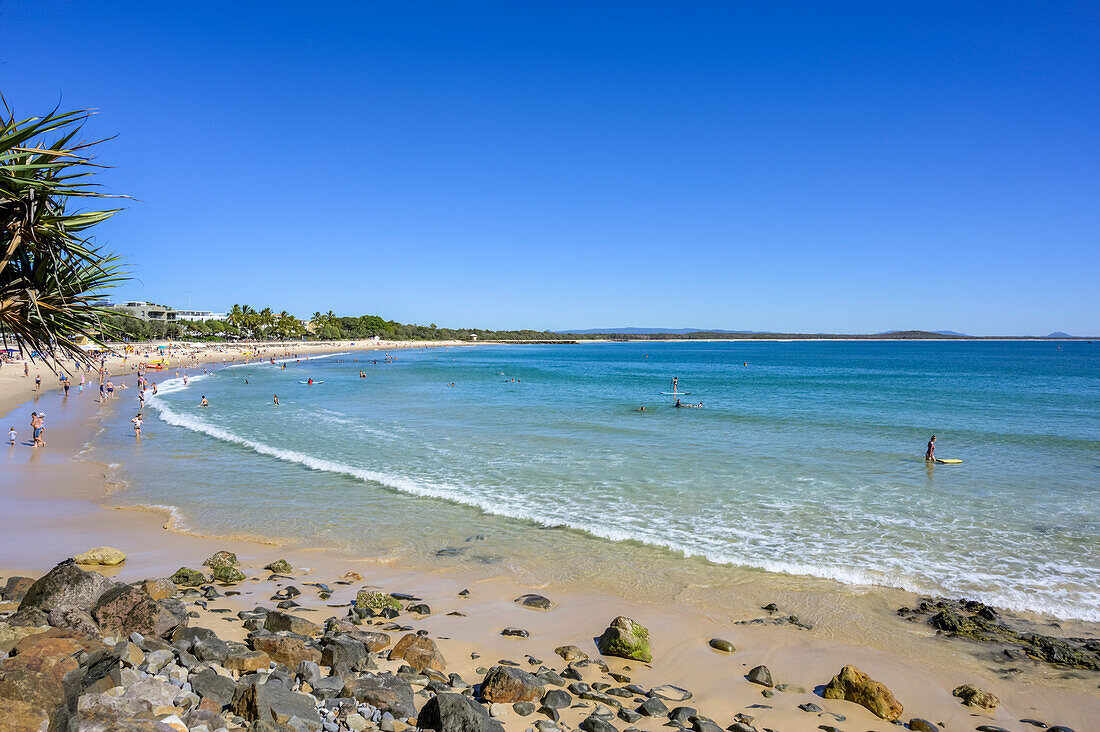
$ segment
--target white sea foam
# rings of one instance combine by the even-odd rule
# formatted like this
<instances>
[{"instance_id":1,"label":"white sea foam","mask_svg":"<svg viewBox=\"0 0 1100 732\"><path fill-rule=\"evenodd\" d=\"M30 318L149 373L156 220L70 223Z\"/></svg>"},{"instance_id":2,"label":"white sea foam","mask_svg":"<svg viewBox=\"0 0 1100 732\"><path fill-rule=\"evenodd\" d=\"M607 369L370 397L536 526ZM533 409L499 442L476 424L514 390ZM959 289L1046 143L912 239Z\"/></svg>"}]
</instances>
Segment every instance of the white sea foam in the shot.
<instances>
[{"instance_id":1,"label":"white sea foam","mask_svg":"<svg viewBox=\"0 0 1100 732\"><path fill-rule=\"evenodd\" d=\"M1058 617L1100 622L1100 590L1085 595L1080 601L1068 602L1018 589L1004 588L985 592L966 589L969 585L996 586L1001 577L983 577L975 571L965 572L960 567L943 565L940 587L898 571L885 568L872 570L828 564L773 559L756 552L743 554L711 546L703 538L682 532L655 532L653 522L620 522L632 525L630 529L580 519L563 507L564 515L527 503L522 493L487 496L466 485L426 480L354 466L350 464L260 442L208 423L199 418L177 412L158 400L154 405L164 422L226 442L243 446L257 453L319 471L344 475L386 487L413 496L441 499L476 508L488 514L524 521L547 527L572 529L615 542L634 541L717 563L756 568L778 573L818 577L846 584L897 587L920 594L959 594L1011 610L1046 613ZM768 538L764 533L730 529L733 534L756 539ZM667 538L677 533L683 535L683 541Z\"/></svg>"}]
</instances>

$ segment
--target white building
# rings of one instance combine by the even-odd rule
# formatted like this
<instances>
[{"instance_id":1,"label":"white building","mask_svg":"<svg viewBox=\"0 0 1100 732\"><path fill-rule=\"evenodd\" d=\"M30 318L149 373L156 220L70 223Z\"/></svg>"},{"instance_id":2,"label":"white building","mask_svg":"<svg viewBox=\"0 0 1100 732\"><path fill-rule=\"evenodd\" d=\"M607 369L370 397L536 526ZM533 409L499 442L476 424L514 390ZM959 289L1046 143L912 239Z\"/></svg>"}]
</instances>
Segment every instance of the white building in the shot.
<instances>
[{"instance_id":1,"label":"white building","mask_svg":"<svg viewBox=\"0 0 1100 732\"><path fill-rule=\"evenodd\" d=\"M199 310L175 310L177 320L184 321L193 322L213 320L226 320L227 314L218 312Z\"/></svg>"}]
</instances>

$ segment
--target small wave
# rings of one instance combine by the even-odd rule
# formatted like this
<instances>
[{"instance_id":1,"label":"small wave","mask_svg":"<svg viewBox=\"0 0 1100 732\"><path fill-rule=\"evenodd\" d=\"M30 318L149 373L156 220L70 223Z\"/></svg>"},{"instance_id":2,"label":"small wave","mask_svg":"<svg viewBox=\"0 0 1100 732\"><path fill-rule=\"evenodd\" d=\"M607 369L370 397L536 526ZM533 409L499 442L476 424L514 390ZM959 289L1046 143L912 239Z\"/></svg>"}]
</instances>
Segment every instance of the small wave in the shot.
<instances>
[{"instance_id":1,"label":"small wave","mask_svg":"<svg viewBox=\"0 0 1100 732\"><path fill-rule=\"evenodd\" d=\"M239 368L247 366L257 366L287 363L293 363L301 361L315 361L350 354L350 352L335 353L310 356L289 357L272 361L265 359L242 363L235 363L227 365L223 368Z\"/></svg>"},{"instance_id":2,"label":"small wave","mask_svg":"<svg viewBox=\"0 0 1100 732\"><path fill-rule=\"evenodd\" d=\"M641 532L567 518L548 516L545 510L535 507L525 507L471 494L469 487L421 480L363 468L293 450L273 446L241 436L188 415L178 413L157 401L155 406L164 422L226 442L241 445L261 454L318 471L345 475L376 484L413 496L441 499L475 508L489 514L558 529L570 529L615 542L637 542L715 563L755 568L777 573L818 577L849 585L896 587L918 594L943 595L946 589L927 585L900 573L773 559L757 555L705 549ZM1016 611L1045 613L1061 618L1100 621L1100 593L1091 593L1079 603L1044 599L1019 589L986 592L964 591L967 597ZM953 592L948 585L945 592Z\"/></svg>"}]
</instances>

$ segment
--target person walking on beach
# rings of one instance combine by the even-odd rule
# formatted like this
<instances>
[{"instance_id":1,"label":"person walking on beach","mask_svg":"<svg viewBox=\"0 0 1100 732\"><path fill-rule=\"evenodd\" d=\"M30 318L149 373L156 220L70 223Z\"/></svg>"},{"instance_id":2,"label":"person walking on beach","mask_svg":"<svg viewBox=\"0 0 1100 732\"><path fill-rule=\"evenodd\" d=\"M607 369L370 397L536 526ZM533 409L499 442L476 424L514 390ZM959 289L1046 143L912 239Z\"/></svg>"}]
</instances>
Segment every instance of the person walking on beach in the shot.
<instances>
[{"instance_id":1,"label":"person walking on beach","mask_svg":"<svg viewBox=\"0 0 1100 732\"><path fill-rule=\"evenodd\" d=\"M36 413L32 411L31 419L31 423L33 439L33 447L45 446L45 444L41 437L44 428L42 418Z\"/></svg>"},{"instance_id":2,"label":"person walking on beach","mask_svg":"<svg viewBox=\"0 0 1100 732\"><path fill-rule=\"evenodd\" d=\"M41 383L41 376L36 373L35 384L35 388L34 390L36 393L40 391Z\"/></svg>"},{"instance_id":3,"label":"person walking on beach","mask_svg":"<svg viewBox=\"0 0 1100 732\"><path fill-rule=\"evenodd\" d=\"M936 459L934 454L936 437L934 433L927 444L925 457L926 461L935 461Z\"/></svg>"},{"instance_id":4,"label":"person walking on beach","mask_svg":"<svg viewBox=\"0 0 1100 732\"><path fill-rule=\"evenodd\" d=\"M106 391L107 399L110 399L113 395L114 389L114 385L109 379L106 383Z\"/></svg>"},{"instance_id":5,"label":"person walking on beach","mask_svg":"<svg viewBox=\"0 0 1100 732\"><path fill-rule=\"evenodd\" d=\"M9 429L8 437L10 445L15 445L15 441L17 433L13 425Z\"/></svg>"}]
</instances>

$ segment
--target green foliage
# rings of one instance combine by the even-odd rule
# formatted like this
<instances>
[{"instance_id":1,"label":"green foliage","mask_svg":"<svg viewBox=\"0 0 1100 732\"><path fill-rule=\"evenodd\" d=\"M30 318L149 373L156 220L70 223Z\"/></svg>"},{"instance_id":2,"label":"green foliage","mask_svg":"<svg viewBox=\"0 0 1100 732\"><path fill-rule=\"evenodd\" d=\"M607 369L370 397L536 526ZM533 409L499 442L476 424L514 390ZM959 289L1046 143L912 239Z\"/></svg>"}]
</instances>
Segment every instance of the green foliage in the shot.
<instances>
[{"instance_id":1,"label":"green foliage","mask_svg":"<svg viewBox=\"0 0 1100 732\"><path fill-rule=\"evenodd\" d=\"M5 103L0 115L0 338L5 342L47 358L86 358L77 341L81 336L101 344L110 333L103 321L105 311L94 303L123 278L117 258L91 243L90 230L115 213L119 209L74 211L75 201L112 197L100 191L91 178L101 166L92 161L92 150L99 142L83 142L77 137L91 112L51 112L45 116L17 120Z\"/></svg>"}]
</instances>

